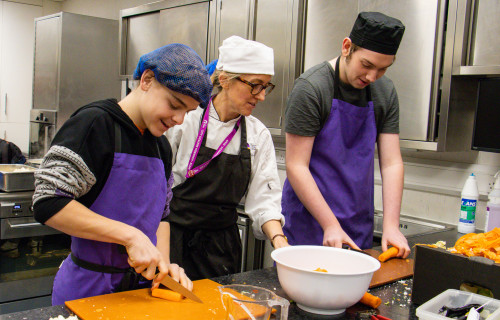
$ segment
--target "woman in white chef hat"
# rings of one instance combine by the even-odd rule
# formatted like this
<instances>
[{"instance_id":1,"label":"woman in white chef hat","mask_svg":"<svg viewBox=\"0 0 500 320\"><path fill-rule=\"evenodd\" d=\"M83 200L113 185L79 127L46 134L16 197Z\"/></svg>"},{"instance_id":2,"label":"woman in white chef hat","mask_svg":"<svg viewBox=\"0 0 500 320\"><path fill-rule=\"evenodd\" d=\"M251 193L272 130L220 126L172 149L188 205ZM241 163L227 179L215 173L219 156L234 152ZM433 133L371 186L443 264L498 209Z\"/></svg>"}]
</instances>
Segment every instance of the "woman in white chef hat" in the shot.
<instances>
[{"instance_id":1,"label":"woman in white chef hat","mask_svg":"<svg viewBox=\"0 0 500 320\"><path fill-rule=\"evenodd\" d=\"M270 239L275 248L289 246L283 232L284 217L281 213L281 185L278 174L274 148L270 132L263 123L251 115L258 102L263 101L275 86L271 82L274 71L274 50L258 42L247 40L237 36L232 36L224 40L219 50L219 58L212 78L215 93L206 109L200 107L186 116L183 124L170 129L167 134L173 153L173 163L174 187L168 220L170 224L170 259L184 268L188 276L193 280L224 275L238 272L242 254L242 247L237 222L238 215L236 209L239 203L244 203L245 212L251 217L254 235L259 239Z\"/></svg>"}]
</instances>

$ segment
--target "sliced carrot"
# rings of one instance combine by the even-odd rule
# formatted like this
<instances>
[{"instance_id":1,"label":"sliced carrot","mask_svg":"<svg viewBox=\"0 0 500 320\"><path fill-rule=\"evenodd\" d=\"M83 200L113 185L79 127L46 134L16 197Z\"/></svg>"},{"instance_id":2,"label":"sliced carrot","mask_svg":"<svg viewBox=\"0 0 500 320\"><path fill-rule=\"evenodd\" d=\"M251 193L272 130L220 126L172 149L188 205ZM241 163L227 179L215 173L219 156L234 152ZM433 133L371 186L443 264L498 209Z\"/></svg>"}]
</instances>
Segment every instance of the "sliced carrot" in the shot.
<instances>
[{"instance_id":1,"label":"sliced carrot","mask_svg":"<svg viewBox=\"0 0 500 320\"><path fill-rule=\"evenodd\" d=\"M391 248L387 250L379 255L378 259L380 262L384 262L391 258L396 257L399 251L400 250L396 247L391 247Z\"/></svg>"},{"instance_id":2,"label":"sliced carrot","mask_svg":"<svg viewBox=\"0 0 500 320\"><path fill-rule=\"evenodd\" d=\"M326 274L327 270L325 269L323 269L318 267L318 268L313 271L321 272L325 272Z\"/></svg>"},{"instance_id":3,"label":"sliced carrot","mask_svg":"<svg viewBox=\"0 0 500 320\"><path fill-rule=\"evenodd\" d=\"M366 292L361 299L360 302L375 309L380 305L382 301L381 300L380 298L373 295L367 292Z\"/></svg>"},{"instance_id":4,"label":"sliced carrot","mask_svg":"<svg viewBox=\"0 0 500 320\"><path fill-rule=\"evenodd\" d=\"M171 301L175 301L177 302L182 300L183 296L179 293L166 289L161 289L157 288L152 290L152 296L155 297L160 298Z\"/></svg>"}]
</instances>

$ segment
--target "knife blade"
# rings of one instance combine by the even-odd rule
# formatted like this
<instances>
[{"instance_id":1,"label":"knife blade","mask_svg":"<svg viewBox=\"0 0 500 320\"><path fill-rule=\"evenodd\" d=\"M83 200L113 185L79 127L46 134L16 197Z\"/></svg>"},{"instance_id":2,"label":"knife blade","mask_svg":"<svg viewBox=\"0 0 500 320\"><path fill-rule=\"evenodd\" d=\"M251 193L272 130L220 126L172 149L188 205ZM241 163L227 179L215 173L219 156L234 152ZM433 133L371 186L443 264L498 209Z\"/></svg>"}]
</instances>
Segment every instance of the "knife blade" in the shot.
<instances>
[{"instance_id":1,"label":"knife blade","mask_svg":"<svg viewBox=\"0 0 500 320\"><path fill-rule=\"evenodd\" d=\"M190 299L196 302L203 303L203 301L197 296L192 292L183 286L168 275L166 275L160 283L172 290L179 293L185 297Z\"/></svg>"}]
</instances>

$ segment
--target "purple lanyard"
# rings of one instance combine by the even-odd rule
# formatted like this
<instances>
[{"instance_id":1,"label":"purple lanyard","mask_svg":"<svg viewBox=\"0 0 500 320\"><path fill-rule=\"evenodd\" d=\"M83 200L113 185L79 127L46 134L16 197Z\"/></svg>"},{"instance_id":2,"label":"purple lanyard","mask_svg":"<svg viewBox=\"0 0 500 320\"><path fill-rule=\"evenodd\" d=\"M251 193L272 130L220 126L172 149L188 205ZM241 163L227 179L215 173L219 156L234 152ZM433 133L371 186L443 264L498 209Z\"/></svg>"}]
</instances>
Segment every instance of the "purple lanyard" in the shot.
<instances>
[{"instance_id":1,"label":"purple lanyard","mask_svg":"<svg viewBox=\"0 0 500 320\"><path fill-rule=\"evenodd\" d=\"M186 178L190 178L204 170L213 159L220 155L232 139L238 130L241 120L241 115L233 129L230 133L223 141L214 154L211 159L200 165L195 168L192 168L201 147L202 140L207 129L208 125L210 108L212 99L212 97L209 102L202 121L198 134L188 165L187 169Z\"/></svg>"}]
</instances>

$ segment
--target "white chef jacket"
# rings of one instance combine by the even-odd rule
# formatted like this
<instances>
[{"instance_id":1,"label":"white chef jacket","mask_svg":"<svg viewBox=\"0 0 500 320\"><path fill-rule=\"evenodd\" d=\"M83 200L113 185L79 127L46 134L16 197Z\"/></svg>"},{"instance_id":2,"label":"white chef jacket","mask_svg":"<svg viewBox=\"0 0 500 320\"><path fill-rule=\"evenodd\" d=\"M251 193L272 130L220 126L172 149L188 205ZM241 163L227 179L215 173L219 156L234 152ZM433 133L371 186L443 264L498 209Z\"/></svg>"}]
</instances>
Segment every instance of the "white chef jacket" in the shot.
<instances>
[{"instance_id":1,"label":"white chef jacket","mask_svg":"<svg viewBox=\"0 0 500 320\"><path fill-rule=\"evenodd\" d=\"M284 226L284 217L281 213L281 201L282 191L278 173L274 146L270 132L261 121L251 115L246 117L247 142L249 146L251 155L251 176L244 203L245 211L253 221L252 226L255 237L262 240L267 238L262 230L262 225L269 220L280 220ZM184 182L186 178L187 167L200 127L200 122L204 109L199 108L187 114L182 125L176 125L165 133L171 145L173 155L172 166L172 171L174 178L174 187ZM222 142L234 128L238 118L225 122L220 121L219 117L212 103L210 103L209 120L207 131L206 147L216 150ZM241 126L223 152L227 154L238 155L240 150L241 130Z\"/></svg>"}]
</instances>

